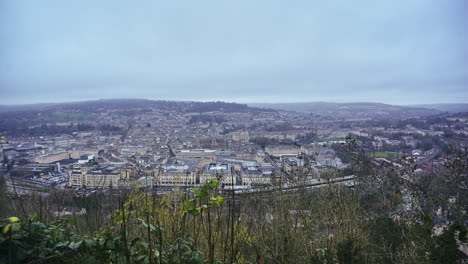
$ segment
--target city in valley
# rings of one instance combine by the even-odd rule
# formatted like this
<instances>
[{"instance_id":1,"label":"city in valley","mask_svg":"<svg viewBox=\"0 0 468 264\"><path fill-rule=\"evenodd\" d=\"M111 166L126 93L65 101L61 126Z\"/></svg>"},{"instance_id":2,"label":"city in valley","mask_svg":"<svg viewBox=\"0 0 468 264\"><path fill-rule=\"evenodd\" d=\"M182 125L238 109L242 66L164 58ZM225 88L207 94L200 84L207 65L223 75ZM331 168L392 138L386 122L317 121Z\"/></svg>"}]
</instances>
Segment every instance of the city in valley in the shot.
<instances>
[{"instance_id":1,"label":"city in valley","mask_svg":"<svg viewBox=\"0 0 468 264\"><path fill-rule=\"evenodd\" d=\"M30 1L0 1L0 263L175 264L468 264L468 0L432 1L308 1L239 0L235 1L89 1Z\"/></svg>"},{"instance_id":2,"label":"city in valley","mask_svg":"<svg viewBox=\"0 0 468 264\"><path fill-rule=\"evenodd\" d=\"M442 167L452 147L466 149L468 142L468 113L416 106L408 107L369 103L332 104L328 103L276 104L255 104L249 105L219 102L188 102L136 100L104 100L70 103L14 106L5 106L0 113L3 157L2 166L10 190L20 193L39 192L47 193L49 189L76 189L82 194L120 189L139 188L154 189L162 193L178 188L189 189L202 185L209 179L218 179L222 188L243 192L259 192L280 188L294 188L298 186L320 186L331 182L353 188L356 183L350 163L357 153L365 153L375 165L391 167L400 170L407 168L415 174L435 171ZM462 110L467 105L458 105Z\"/></svg>"}]
</instances>

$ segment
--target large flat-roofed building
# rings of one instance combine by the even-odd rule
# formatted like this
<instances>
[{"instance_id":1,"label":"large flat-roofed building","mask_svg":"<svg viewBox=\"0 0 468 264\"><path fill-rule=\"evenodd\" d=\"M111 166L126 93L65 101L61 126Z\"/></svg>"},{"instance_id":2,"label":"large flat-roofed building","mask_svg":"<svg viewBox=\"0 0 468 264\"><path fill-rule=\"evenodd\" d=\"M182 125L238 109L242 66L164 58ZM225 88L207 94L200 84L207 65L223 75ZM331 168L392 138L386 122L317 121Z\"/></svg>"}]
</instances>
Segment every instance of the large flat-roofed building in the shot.
<instances>
[{"instance_id":1,"label":"large flat-roofed building","mask_svg":"<svg viewBox=\"0 0 468 264\"><path fill-rule=\"evenodd\" d=\"M69 181L71 186L76 187L99 188L117 188L122 185L122 180L129 178L129 171L126 169L118 169L114 167L104 167L98 166L93 168L81 167L76 167L71 169L69 173Z\"/></svg>"},{"instance_id":2,"label":"large flat-roofed building","mask_svg":"<svg viewBox=\"0 0 468 264\"><path fill-rule=\"evenodd\" d=\"M290 146L282 146L270 147L266 147L265 151L270 155L277 157L288 156L296 156L300 154L301 152L300 148L292 145Z\"/></svg>"},{"instance_id":3,"label":"large flat-roofed building","mask_svg":"<svg viewBox=\"0 0 468 264\"><path fill-rule=\"evenodd\" d=\"M121 150L122 156L126 156L124 157L135 155L144 155L148 150L148 148L144 146L124 146L126 147L122 147Z\"/></svg>"},{"instance_id":4,"label":"large flat-roofed building","mask_svg":"<svg viewBox=\"0 0 468 264\"><path fill-rule=\"evenodd\" d=\"M86 187L95 188L108 188L112 187L114 188L118 188L120 183L121 175L119 171L114 169L115 168L100 168L98 169L94 169L90 171L87 172L86 177L85 185Z\"/></svg>"},{"instance_id":5,"label":"large flat-roofed building","mask_svg":"<svg viewBox=\"0 0 468 264\"><path fill-rule=\"evenodd\" d=\"M161 166L161 170L159 172L155 177L155 181L157 185L170 185L187 186L196 184L196 169L200 161L195 160L179 159L172 159L165 164Z\"/></svg>"},{"instance_id":6,"label":"large flat-roofed building","mask_svg":"<svg viewBox=\"0 0 468 264\"><path fill-rule=\"evenodd\" d=\"M218 179L220 183L220 184L231 185L235 185L237 179L236 174L232 166L228 163L209 163L204 167L201 175L200 176L200 182L201 184L206 183L208 179Z\"/></svg>"},{"instance_id":7,"label":"large flat-roofed building","mask_svg":"<svg viewBox=\"0 0 468 264\"><path fill-rule=\"evenodd\" d=\"M241 177L242 181L242 185L270 185L273 183L272 179L274 168L271 164L268 163L260 164L254 161L252 162L246 162L242 164Z\"/></svg>"},{"instance_id":8,"label":"large flat-roofed building","mask_svg":"<svg viewBox=\"0 0 468 264\"><path fill-rule=\"evenodd\" d=\"M178 152L177 152L176 156L179 158L215 158L216 156L216 150L204 149L183 149Z\"/></svg>"},{"instance_id":9,"label":"large flat-roofed building","mask_svg":"<svg viewBox=\"0 0 468 264\"><path fill-rule=\"evenodd\" d=\"M80 159L80 155L93 155L95 151L91 150L82 151L78 150L70 150L64 151L66 150L62 151L58 151L53 153L50 153L36 157L35 160L38 163L54 163L62 160L69 159Z\"/></svg>"},{"instance_id":10,"label":"large flat-roofed building","mask_svg":"<svg viewBox=\"0 0 468 264\"><path fill-rule=\"evenodd\" d=\"M76 168L72 168L69 172L69 184L74 187L81 187L85 184L83 184L85 181L84 177L85 173L82 173L82 168L78 167Z\"/></svg>"},{"instance_id":11,"label":"large flat-roofed building","mask_svg":"<svg viewBox=\"0 0 468 264\"><path fill-rule=\"evenodd\" d=\"M70 153L66 151L62 151L58 152L48 154L36 157L35 161L38 163L53 163L59 161L59 160L68 159L70 158Z\"/></svg>"}]
</instances>

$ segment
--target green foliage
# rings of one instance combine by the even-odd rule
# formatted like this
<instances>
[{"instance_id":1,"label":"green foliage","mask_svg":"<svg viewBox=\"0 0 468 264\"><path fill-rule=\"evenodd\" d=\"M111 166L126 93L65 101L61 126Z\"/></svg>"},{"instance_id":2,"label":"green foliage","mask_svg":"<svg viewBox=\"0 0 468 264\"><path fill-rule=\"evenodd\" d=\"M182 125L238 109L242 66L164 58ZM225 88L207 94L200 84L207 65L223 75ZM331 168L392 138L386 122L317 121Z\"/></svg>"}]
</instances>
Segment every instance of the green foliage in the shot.
<instances>
[{"instance_id":1,"label":"green foliage","mask_svg":"<svg viewBox=\"0 0 468 264\"><path fill-rule=\"evenodd\" d=\"M2 232L0 236L0 263L27 263L31 262L40 263L150 263L150 259L156 260L160 263L207 263L202 253L194 249L191 240L177 239L174 244L166 245L167 249L161 252L157 249L151 249L152 257L147 253L151 243L139 238L127 239L126 234L117 231L115 227L104 228L91 237L78 235L74 229L72 219L63 219L48 225L41 222L34 215L25 221L20 221L16 218L5 219L0 225ZM150 228L152 232L157 232L157 228L140 219L142 225ZM116 223L124 219L121 213L112 217ZM122 254L128 250L128 255Z\"/></svg>"},{"instance_id":2,"label":"green foliage","mask_svg":"<svg viewBox=\"0 0 468 264\"><path fill-rule=\"evenodd\" d=\"M457 222L452 224L449 229L439 236L435 238L435 245L431 251L431 257L432 263L437 264L446 264L457 263L461 256L461 251L460 253L458 249L457 240L461 242L466 242L466 236L467 232L466 228L462 225Z\"/></svg>"},{"instance_id":3,"label":"green foliage","mask_svg":"<svg viewBox=\"0 0 468 264\"><path fill-rule=\"evenodd\" d=\"M332 264L337 263L336 259L331 251L326 248L320 248L316 249L313 255L312 255L310 263L311 263Z\"/></svg>"},{"instance_id":4,"label":"green foliage","mask_svg":"<svg viewBox=\"0 0 468 264\"><path fill-rule=\"evenodd\" d=\"M185 208L185 211L190 214L195 215L195 216L201 214L204 210L215 207L220 207L223 201L224 201L223 197L219 196L213 197L215 196L210 196L210 192L218 187L219 183L216 179L208 179L206 183L200 188L195 188L190 191L194 194L194 198L189 200L184 204Z\"/></svg>"},{"instance_id":5,"label":"green foliage","mask_svg":"<svg viewBox=\"0 0 468 264\"><path fill-rule=\"evenodd\" d=\"M356 243L353 239L347 239L340 242L337 246L337 254L339 263L348 264L352 264L365 263L363 254L362 249Z\"/></svg>"},{"instance_id":6,"label":"green foliage","mask_svg":"<svg viewBox=\"0 0 468 264\"><path fill-rule=\"evenodd\" d=\"M392 251L396 251L402 243L402 233L401 226L399 225L391 219L387 217L383 218L379 218L375 220L372 229L372 234L374 238L375 243L387 245L391 248Z\"/></svg>"}]
</instances>

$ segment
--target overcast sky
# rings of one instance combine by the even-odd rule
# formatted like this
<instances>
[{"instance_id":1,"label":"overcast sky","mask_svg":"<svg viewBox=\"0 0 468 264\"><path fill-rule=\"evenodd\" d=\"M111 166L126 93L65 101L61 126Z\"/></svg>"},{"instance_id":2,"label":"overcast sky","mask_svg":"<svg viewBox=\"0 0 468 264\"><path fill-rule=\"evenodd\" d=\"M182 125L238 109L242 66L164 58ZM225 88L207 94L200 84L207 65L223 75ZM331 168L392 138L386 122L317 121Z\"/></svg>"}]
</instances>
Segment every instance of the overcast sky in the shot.
<instances>
[{"instance_id":1,"label":"overcast sky","mask_svg":"<svg viewBox=\"0 0 468 264\"><path fill-rule=\"evenodd\" d=\"M468 102L468 0L451 0L333 1L216 0L156 1L78 0L74 1L30 0L1 0L0 8L0 104L13 104L72 101L107 98L137 98L175 100L221 100L233 102L286 102L331 101L337 102L366 101L398 104Z\"/></svg>"}]
</instances>

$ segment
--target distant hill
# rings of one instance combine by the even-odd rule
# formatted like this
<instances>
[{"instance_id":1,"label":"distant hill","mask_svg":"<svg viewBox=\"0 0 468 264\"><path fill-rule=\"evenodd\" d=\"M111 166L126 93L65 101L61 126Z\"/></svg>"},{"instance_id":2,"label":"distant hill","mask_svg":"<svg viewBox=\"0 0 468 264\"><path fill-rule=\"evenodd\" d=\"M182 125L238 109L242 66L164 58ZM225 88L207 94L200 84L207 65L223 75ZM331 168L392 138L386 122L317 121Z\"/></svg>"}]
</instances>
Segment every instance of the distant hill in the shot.
<instances>
[{"instance_id":1,"label":"distant hill","mask_svg":"<svg viewBox=\"0 0 468 264\"><path fill-rule=\"evenodd\" d=\"M435 109L440 111L452 113L463 112L468 112L468 103L458 103L454 104L426 104L408 105L411 107L418 107L422 108Z\"/></svg>"},{"instance_id":2,"label":"distant hill","mask_svg":"<svg viewBox=\"0 0 468 264\"><path fill-rule=\"evenodd\" d=\"M277 112L275 110L251 107L244 104L217 102L192 102L170 101L159 101L139 99L116 99L114 100L100 100L65 103L0 106L0 131L2 135L33 136L68 134L79 131L99 130L103 133L112 133L116 135L125 135L127 126L130 127L133 119L156 112L164 114L176 113L181 114L188 114L192 116L191 122L216 122L221 123L226 120L221 116L233 113L242 113ZM109 122L102 120L103 115L128 118L128 122L121 123Z\"/></svg>"},{"instance_id":3,"label":"distant hill","mask_svg":"<svg viewBox=\"0 0 468 264\"><path fill-rule=\"evenodd\" d=\"M319 102L309 102L305 103L255 103L249 104L249 106L270 108L278 110L303 112L307 112L322 115L335 115L361 117L389 117L400 118L409 117L430 115L439 113L439 110L419 107L400 106L377 103L360 102L352 103L341 103Z\"/></svg>"},{"instance_id":4,"label":"distant hill","mask_svg":"<svg viewBox=\"0 0 468 264\"><path fill-rule=\"evenodd\" d=\"M176 110L184 112L210 112L214 111L225 112L266 111L274 111L270 109L251 107L245 104L221 102L192 102L151 100L141 99L107 99L103 100L98 100L77 102L57 103L34 104L24 105L0 105L0 112L25 111L67 111L94 112L106 109L124 110L137 109L149 109L172 110Z\"/></svg>"},{"instance_id":5,"label":"distant hill","mask_svg":"<svg viewBox=\"0 0 468 264\"><path fill-rule=\"evenodd\" d=\"M0 112L14 111L33 110L40 110L52 106L56 104L48 103L44 103L42 104L34 104L14 105L0 105Z\"/></svg>"}]
</instances>

